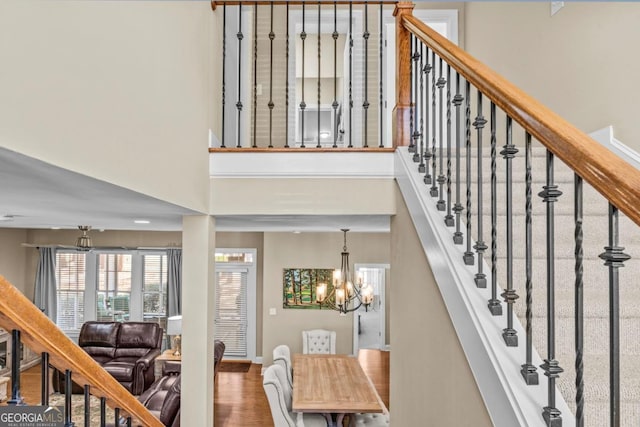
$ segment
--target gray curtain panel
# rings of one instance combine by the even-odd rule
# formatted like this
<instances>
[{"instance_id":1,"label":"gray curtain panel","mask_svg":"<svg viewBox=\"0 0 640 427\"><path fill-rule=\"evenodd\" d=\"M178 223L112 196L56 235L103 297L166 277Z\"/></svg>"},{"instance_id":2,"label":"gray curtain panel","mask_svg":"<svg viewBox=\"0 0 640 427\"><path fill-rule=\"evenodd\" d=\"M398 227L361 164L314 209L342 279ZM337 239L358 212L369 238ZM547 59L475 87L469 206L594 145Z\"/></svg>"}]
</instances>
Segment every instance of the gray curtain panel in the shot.
<instances>
[{"instance_id":1,"label":"gray curtain panel","mask_svg":"<svg viewBox=\"0 0 640 427\"><path fill-rule=\"evenodd\" d=\"M182 249L167 249L167 260L168 258L167 267L168 275L167 279L168 289L168 317L182 314L181 313L181 298L182 276Z\"/></svg>"},{"instance_id":2,"label":"gray curtain panel","mask_svg":"<svg viewBox=\"0 0 640 427\"><path fill-rule=\"evenodd\" d=\"M39 248L39 258L36 275L35 284L35 292L34 301L35 305L43 311L52 321L56 322L57 318L57 297L56 266L56 259L55 248L46 247L44 248Z\"/></svg>"}]
</instances>

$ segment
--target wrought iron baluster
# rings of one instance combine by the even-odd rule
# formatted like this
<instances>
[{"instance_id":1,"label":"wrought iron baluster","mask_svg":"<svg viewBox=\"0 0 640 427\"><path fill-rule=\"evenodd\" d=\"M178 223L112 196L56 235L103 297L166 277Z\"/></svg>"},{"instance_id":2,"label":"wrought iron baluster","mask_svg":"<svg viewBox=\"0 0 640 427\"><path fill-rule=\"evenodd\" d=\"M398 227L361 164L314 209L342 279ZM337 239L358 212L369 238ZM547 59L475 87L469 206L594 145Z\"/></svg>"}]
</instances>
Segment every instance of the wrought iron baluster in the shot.
<instances>
[{"instance_id":1,"label":"wrought iron baluster","mask_svg":"<svg viewBox=\"0 0 640 427\"><path fill-rule=\"evenodd\" d=\"M352 29L353 21L353 5L351 1L349 4L349 82L348 86L349 96L349 141L348 148L353 148L353 140L352 136L353 126L353 58L353 27Z\"/></svg>"},{"instance_id":2,"label":"wrought iron baluster","mask_svg":"<svg viewBox=\"0 0 640 427\"><path fill-rule=\"evenodd\" d=\"M64 403L65 401L64 408L65 414L64 416L65 420L64 427L74 427L74 423L73 423L71 418L72 402L72 372L68 368L65 372L65 394Z\"/></svg>"},{"instance_id":3,"label":"wrought iron baluster","mask_svg":"<svg viewBox=\"0 0 640 427\"><path fill-rule=\"evenodd\" d=\"M440 195L436 205L438 211L444 211L446 206L444 199L444 185L446 180L444 173L444 155L443 151L444 141L444 112L443 89L446 84L446 80L443 75L443 62L442 58L439 58L439 76L437 84L439 95L440 114L439 127L439 172L437 180L439 187L438 194Z\"/></svg>"},{"instance_id":4,"label":"wrought iron baluster","mask_svg":"<svg viewBox=\"0 0 640 427\"><path fill-rule=\"evenodd\" d=\"M13 350L11 356L11 399L6 403L9 405L20 405L24 403L21 395L20 372L20 355L21 335L20 330L14 329L12 331L12 338L11 347Z\"/></svg>"},{"instance_id":5,"label":"wrought iron baluster","mask_svg":"<svg viewBox=\"0 0 640 427\"><path fill-rule=\"evenodd\" d=\"M101 396L100 401L100 426L102 427L106 427L106 398Z\"/></svg>"},{"instance_id":6,"label":"wrought iron baluster","mask_svg":"<svg viewBox=\"0 0 640 427\"><path fill-rule=\"evenodd\" d=\"M384 147L383 125L384 119L384 107L383 84L383 63L384 65L383 56L383 3L380 1L379 10L379 110L379 147L382 148Z\"/></svg>"},{"instance_id":7,"label":"wrought iron baluster","mask_svg":"<svg viewBox=\"0 0 640 427\"><path fill-rule=\"evenodd\" d=\"M521 367L521 373L527 385L537 385L539 381L538 375L536 367L532 363L532 349L533 345L532 341L533 335L532 330L533 312L532 314L533 294L532 269L532 245L533 241L532 234L532 172L531 135L526 131L525 138L525 194L526 198L525 205L525 243L526 251L525 255L526 295L526 358L525 363Z\"/></svg>"},{"instance_id":8,"label":"wrought iron baluster","mask_svg":"<svg viewBox=\"0 0 640 427\"><path fill-rule=\"evenodd\" d=\"M583 358L584 338L584 326L583 315L584 311L583 296L583 261L584 257L583 242L583 181L581 177L574 173L574 210L575 232L575 249L574 253L575 257L575 350L576 354L575 365L576 376L575 380L576 390L576 395L575 399L576 405L576 427L584 427L584 380L583 376L584 372Z\"/></svg>"},{"instance_id":9,"label":"wrought iron baluster","mask_svg":"<svg viewBox=\"0 0 640 427\"><path fill-rule=\"evenodd\" d=\"M363 104L364 116L364 138L363 147L368 148L368 110L369 106L368 95L368 40L370 36L368 28L368 3L364 3L365 26L365 30L363 34L364 44L364 100Z\"/></svg>"},{"instance_id":10,"label":"wrought iron baluster","mask_svg":"<svg viewBox=\"0 0 640 427\"><path fill-rule=\"evenodd\" d=\"M337 114L337 109L339 105L337 101L337 41L339 34L337 31L337 3L338 2L334 1L334 29L332 35L334 42L334 96L332 105L334 117L334 124L333 135L334 137L333 148L337 148L338 127Z\"/></svg>"},{"instance_id":11,"label":"wrought iron baluster","mask_svg":"<svg viewBox=\"0 0 640 427\"><path fill-rule=\"evenodd\" d=\"M424 152L424 170L420 171L425 173L423 180L427 185L432 183L432 176L430 170L430 161L432 154L429 144L430 129L429 128L429 91L427 86L427 90L421 90L421 99L424 99L424 112L422 115L426 123L423 133L427 135L422 137L425 141ZM428 86L429 79L429 75L433 68L432 64L429 61L429 50L428 46L425 46L425 65L422 72L426 74L425 79Z\"/></svg>"},{"instance_id":12,"label":"wrought iron baluster","mask_svg":"<svg viewBox=\"0 0 640 427\"><path fill-rule=\"evenodd\" d=\"M506 289L501 295L504 299L507 306L507 326L503 331L503 338L507 346L518 346L518 340L517 332L513 327L513 305L518 296L513 288L513 221L512 160L519 151L512 142L512 118L507 115L506 122L506 143L501 153L506 162L506 232Z\"/></svg>"},{"instance_id":13,"label":"wrought iron baluster","mask_svg":"<svg viewBox=\"0 0 640 427\"><path fill-rule=\"evenodd\" d=\"M418 45L422 43L420 41L417 37L413 37L415 41L412 56L412 73L414 81L412 89L413 95L413 103L412 101L414 121L410 149L414 154L413 157L413 162L419 162L419 157L417 141L420 139L420 134L418 130L418 116L419 118L418 101L419 92L418 82L420 71L420 67L419 63L420 57L420 53L418 50Z\"/></svg>"},{"instance_id":14,"label":"wrought iron baluster","mask_svg":"<svg viewBox=\"0 0 640 427\"><path fill-rule=\"evenodd\" d=\"M432 50L432 58L431 62L432 66L432 91L431 96L432 104L431 113L432 111L431 132L432 144L431 149L432 171L433 177L430 189L430 197L438 197L438 191L436 175L436 158L437 160L436 151L436 117L437 119L436 110L436 73L435 52Z\"/></svg>"},{"instance_id":15,"label":"wrought iron baluster","mask_svg":"<svg viewBox=\"0 0 640 427\"><path fill-rule=\"evenodd\" d=\"M114 419L116 426L119 424L120 413L120 409L121 408L118 407L114 408Z\"/></svg>"},{"instance_id":16,"label":"wrought iron baluster","mask_svg":"<svg viewBox=\"0 0 640 427\"><path fill-rule=\"evenodd\" d=\"M90 385L85 385L83 390L84 392L84 426L87 427L91 427L90 424L91 419L90 416Z\"/></svg>"},{"instance_id":17,"label":"wrought iron baluster","mask_svg":"<svg viewBox=\"0 0 640 427\"><path fill-rule=\"evenodd\" d=\"M241 113L243 106L241 99L242 80L239 76L243 75L242 74L242 42L243 38L242 27L242 6L240 3L238 6L238 31L236 35L238 40L238 99L236 104L237 114L237 140L236 147L239 148L241 147Z\"/></svg>"},{"instance_id":18,"label":"wrought iron baluster","mask_svg":"<svg viewBox=\"0 0 640 427\"><path fill-rule=\"evenodd\" d=\"M127 417L126 422L126 426L128 427L132 427L132 419L131 417Z\"/></svg>"},{"instance_id":19,"label":"wrought iron baluster","mask_svg":"<svg viewBox=\"0 0 640 427\"><path fill-rule=\"evenodd\" d=\"M299 105L301 112L301 143L300 147L305 149L305 108L306 110L305 96L305 42L307 34L305 30L306 17L305 8L305 1L302 4L302 30L300 36L302 42L301 45L302 58L301 75L301 101Z\"/></svg>"},{"instance_id":20,"label":"wrought iron baluster","mask_svg":"<svg viewBox=\"0 0 640 427\"><path fill-rule=\"evenodd\" d=\"M257 131L256 127L257 121L257 71L257 31L258 11L258 7L257 3L254 4L253 29L253 95L253 140L252 147L255 148L257 147L257 139L256 141Z\"/></svg>"},{"instance_id":21,"label":"wrought iron baluster","mask_svg":"<svg viewBox=\"0 0 640 427\"><path fill-rule=\"evenodd\" d=\"M410 43L411 61L409 82L410 88L410 103L409 114L410 140L408 148L408 153L414 153L416 150L415 142L414 138L415 128L414 120L415 116L415 99L416 85L414 82L415 68L416 64L415 59L415 45L417 42L416 37L412 34L410 34Z\"/></svg>"},{"instance_id":22,"label":"wrought iron baluster","mask_svg":"<svg viewBox=\"0 0 640 427\"><path fill-rule=\"evenodd\" d=\"M456 94L452 100L456 110L456 126L455 124L456 133L456 201L453 208L453 212L455 213L455 218L456 230L454 233L453 238L454 244L463 244L463 234L461 231L461 220L460 215L463 209L460 199L461 190L460 185L461 174L460 173L460 161L461 141L460 136L461 132L460 109L463 99L462 95L460 93L460 75L456 70L456 84L455 88Z\"/></svg>"},{"instance_id":23,"label":"wrought iron baluster","mask_svg":"<svg viewBox=\"0 0 640 427\"><path fill-rule=\"evenodd\" d=\"M620 411L621 407L620 382L620 342L619 338L620 332L619 299L619 268L624 267L624 262L630 259L629 255L623 252L624 248L619 245L619 213L617 208L609 203L608 214L608 246L604 247L605 251L598 256L605 261L604 265L608 267L609 283L609 347L610 396L610 427L619 427L621 423Z\"/></svg>"},{"instance_id":24,"label":"wrought iron baluster","mask_svg":"<svg viewBox=\"0 0 640 427\"><path fill-rule=\"evenodd\" d=\"M473 265L474 261L474 254L472 250L471 239L471 211L472 207L471 192L471 126L470 85L469 81L466 81L465 86L465 137L466 159L466 250L463 256L464 265Z\"/></svg>"},{"instance_id":25,"label":"wrought iron baluster","mask_svg":"<svg viewBox=\"0 0 640 427\"><path fill-rule=\"evenodd\" d=\"M424 56L424 44L420 41L420 53L419 51L420 62L418 71L420 78L420 83L419 90L416 94L416 100L419 104L419 109L418 107L420 124L419 135L419 145L414 156L414 160L419 161L418 169L419 173L424 173L425 169L423 151L424 153L424 99L423 95L424 91L424 69L425 65ZM416 160L416 154L418 158Z\"/></svg>"},{"instance_id":26,"label":"wrought iron baluster","mask_svg":"<svg viewBox=\"0 0 640 427\"><path fill-rule=\"evenodd\" d=\"M221 148L226 148L225 143L225 114L226 92L226 72L225 68L226 64L226 2L223 6L223 23L222 30L223 32L222 43L222 102L221 117L222 121L221 142Z\"/></svg>"},{"instance_id":27,"label":"wrought iron baluster","mask_svg":"<svg viewBox=\"0 0 640 427\"><path fill-rule=\"evenodd\" d=\"M454 218L452 214L451 205L451 162L451 68L449 64L447 64L447 112L446 116L447 126L447 145L446 150L447 160L446 164L447 168L446 173L446 192L447 196L446 205L447 214L445 216L445 224L450 227L454 226Z\"/></svg>"},{"instance_id":28,"label":"wrought iron baluster","mask_svg":"<svg viewBox=\"0 0 640 427\"><path fill-rule=\"evenodd\" d=\"M49 371L50 373L49 364L49 353L43 351L41 354L41 405L45 406L49 406L49 386L50 382Z\"/></svg>"},{"instance_id":29,"label":"wrought iron baluster","mask_svg":"<svg viewBox=\"0 0 640 427\"><path fill-rule=\"evenodd\" d=\"M273 1L270 4L270 30L269 34L270 46L270 79L269 100L268 104L269 112L269 148L273 148L273 110L275 106L273 99L273 43L275 38L275 34L273 29L274 15L274 6Z\"/></svg>"},{"instance_id":30,"label":"wrought iron baluster","mask_svg":"<svg viewBox=\"0 0 640 427\"><path fill-rule=\"evenodd\" d=\"M289 119L289 56L289 46L290 42L289 29L289 20L290 16L289 11L289 3L287 2L285 7L286 11L286 24L285 47L285 62L287 71L284 73L286 74L285 81L285 143L284 147L289 149L289 125L288 127Z\"/></svg>"},{"instance_id":31,"label":"wrought iron baluster","mask_svg":"<svg viewBox=\"0 0 640 427\"><path fill-rule=\"evenodd\" d=\"M477 194L478 216L478 231L476 244L473 246L477 253L477 272L474 279L477 287L482 288L486 288L486 275L483 271L483 255L487 248L483 238L483 181L482 158L482 133L486 121L483 115L483 109L482 105L483 97L482 92L477 91L477 115L473 125L476 129L478 146L477 153Z\"/></svg>"},{"instance_id":32,"label":"wrought iron baluster","mask_svg":"<svg viewBox=\"0 0 640 427\"><path fill-rule=\"evenodd\" d=\"M491 101L490 112L490 121L491 137L490 141L491 173L491 261L491 297L488 302L488 308L491 314L495 316L502 315L502 307L501 302L497 297L497 176L496 172L497 166L496 160L497 156L497 148L496 129L497 125L496 112L496 105Z\"/></svg>"},{"instance_id":33,"label":"wrought iron baluster","mask_svg":"<svg viewBox=\"0 0 640 427\"><path fill-rule=\"evenodd\" d=\"M546 239L547 287L547 357L541 367L548 378L548 406L544 407L542 414L548 426L553 427L561 427L562 419L560 410L556 408L555 400L556 392L556 380L563 371L555 357L555 248L554 244L555 234L555 227L554 204L562 194L554 182L554 155L547 149L546 158L546 183L539 195L546 204L546 219L547 235Z\"/></svg>"},{"instance_id":34,"label":"wrought iron baluster","mask_svg":"<svg viewBox=\"0 0 640 427\"><path fill-rule=\"evenodd\" d=\"M321 74L321 11L321 4L322 3L318 2L318 17L317 52L317 58L318 64L317 71L318 71L317 86L317 148L321 148L321 137L320 133L321 127Z\"/></svg>"}]
</instances>

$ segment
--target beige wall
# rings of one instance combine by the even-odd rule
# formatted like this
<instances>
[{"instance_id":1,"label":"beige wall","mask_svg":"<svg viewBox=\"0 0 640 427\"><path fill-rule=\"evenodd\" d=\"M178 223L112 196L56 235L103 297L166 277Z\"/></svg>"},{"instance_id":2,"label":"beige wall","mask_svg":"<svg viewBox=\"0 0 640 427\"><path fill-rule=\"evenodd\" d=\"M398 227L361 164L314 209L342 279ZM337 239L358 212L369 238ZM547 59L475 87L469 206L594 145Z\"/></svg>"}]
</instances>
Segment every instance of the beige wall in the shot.
<instances>
[{"instance_id":1,"label":"beige wall","mask_svg":"<svg viewBox=\"0 0 640 427\"><path fill-rule=\"evenodd\" d=\"M402 197L398 190L397 213L391 220L391 278L393 285L391 289L391 325L390 404L392 415L392 426L416 426L433 425L471 427L492 426L491 422L435 281L429 265Z\"/></svg>"},{"instance_id":2,"label":"beige wall","mask_svg":"<svg viewBox=\"0 0 640 427\"><path fill-rule=\"evenodd\" d=\"M20 245L27 241L27 230L21 229L6 229L0 228L0 274L22 292L26 294L29 298L33 298L33 278L35 278L35 270L32 276L27 268L27 253L32 250Z\"/></svg>"},{"instance_id":3,"label":"beige wall","mask_svg":"<svg viewBox=\"0 0 640 427\"><path fill-rule=\"evenodd\" d=\"M209 2L157 1L37 1L3 0L0 4L0 44L0 56L3 60L0 82L0 146L53 164L206 213L208 192L208 132L213 115L212 93L213 17Z\"/></svg>"},{"instance_id":4,"label":"beige wall","mask_svg":"<svg viewBox=\"0 0 640 427\"><path fill-rule=\"evenodd\" d=\"M465 45L469 52L583 131L588 133L612 124L616 138L636 150L640 150L640 130L637 125L636 101L640 96L640 87L633 82L640 73L640 58L633 53L636 41L640 39L640 2L565 2L565 7L551 17L549 2L467 2L465 16Z\"/></svg>"},{"instance_id":5,"label":"beige wall","mask_svg":"<svg viewBox=\"0 0 640 427\"><path fill-rule=\"evenodd\" d=\"M287 344L293 353L302 353L302 330L320 328L337 331L337 352L351 354L353 349L353 318L351 314L342 317L334 310L307 310L283 309L282 272L283 268L340 268L340 254L343 244L343 235L339 233L264 233L264 265L263 328L263 362L265 366L272 364L272 351L277 345ZM349 232L347 241L351 263L389 263L389 233L353 233ZM277 314L273 316L269 315L269 308L275 308Z\"/></svg>"}]
</instances>

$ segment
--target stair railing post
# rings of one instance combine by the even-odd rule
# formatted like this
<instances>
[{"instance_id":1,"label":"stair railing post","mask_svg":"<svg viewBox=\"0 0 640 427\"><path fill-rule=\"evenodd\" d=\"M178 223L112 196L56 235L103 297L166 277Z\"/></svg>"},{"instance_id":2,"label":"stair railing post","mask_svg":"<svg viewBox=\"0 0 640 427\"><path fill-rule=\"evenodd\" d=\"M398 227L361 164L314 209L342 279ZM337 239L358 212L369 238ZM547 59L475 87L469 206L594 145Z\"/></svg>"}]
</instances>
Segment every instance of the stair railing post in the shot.
<instances>
[{"instance_id":1,"label":"stair railing post","mask_svg":"<svg viewBox=\"0 0 640 427\"><path fill-rule=\"evenodd\" d=\"M412 2L401 1L396 4L393 14L396 19L396 102L392 116L393 120L393 147L410 145L411 135L407 133L409 122L411 95L410 79L411 59L410 32L403 26L403 18L407 15L411 15L414 5Z\"/></svg>"}]
</instances>

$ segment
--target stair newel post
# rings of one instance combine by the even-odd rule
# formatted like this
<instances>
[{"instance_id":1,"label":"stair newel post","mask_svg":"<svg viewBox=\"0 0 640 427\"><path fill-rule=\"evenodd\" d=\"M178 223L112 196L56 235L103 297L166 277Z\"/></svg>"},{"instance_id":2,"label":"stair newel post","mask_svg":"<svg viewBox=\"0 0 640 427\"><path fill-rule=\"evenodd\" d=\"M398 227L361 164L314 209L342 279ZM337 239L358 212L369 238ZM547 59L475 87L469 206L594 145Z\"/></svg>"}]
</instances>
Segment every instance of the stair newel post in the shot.
<instances>
[{"instance_id":1,"label":"stair newel post","mask_svg":"<svg viewBox=\"0 0 640 427\"><path fill-rule=\"evenodd\" d=\"M72 372L68 368L65 372L64 383L65 383L64 410L64 427L74 427L74 423L73 423L71 418L72 404Z\"/></svg>"},{"instance_id":2,"label":"stair newel post","mask_svg":"<svg viewBox=\"0 0 640 427\"><path fill-rule=\"evenodd\" d=\"M436 118L437 120L436 107L436 65L435 61L436 59L434 50L432 52L432 88L431 95L432 107L431 111L432 113L431 120L432 118L431 133L432 145L431 149L432 153L431 160L432 158L432 172L433 176L432 185L430 188L430 197L438 197L437 176L437 156L436 145L437 125Z\"/></svg>"},{"instance_id":3,"label":"stair newel post","mask_svg":"<svg viewBox=\"0 0 640 427\"><path fill-rule=\"evenodd\" d=\"M473 125L476 128L478 149L477 150L477 200L478 212L477 225L478 229L477 234L477 240L474 248L477 253L477 272L474 279L475 283L478 288L486 288L486 275L483 271L483 255L487 248L483 238L483 179L482 156L482 134L486 121L483 115L483 97L482 92L477 91L477 115Z\"/></svg>"},{"instance_id":4,"label":"stair newel post","mask_svg":"<svg viewBox=\"0 0 640 427\"><path fill-rule=\"evenodd\" d=\"M269 90L269 100L268 104L269 112L269 148L273 148L273 110L275 106L273 99L273 43L275 38L275 34L273 29L274 15L274 6L273 1L270 4L270 31L268 36L270 41L270 64L269 77L270 81Z\"/></svg>"},{"instance_id":5,"label":"stair newel post","mask_svg":"<svg viewBox=\"0 0 640 427\"><path fill-rule=\"evenodd\" d=\"M555 398L556 394L556 380L563 371L555 357L555 248L554 244L555 236L555 221L554 204L562 194L554 182L554 155L547 149L546 158L546 183L539 195L546 204L546 224L547 234L546 238L547 290L547 357L541 367L548 378L548 406L544 407L542 414L544 419L549 427L562 427L561 411L556 408Z\"/></svg>"},{"instance_id":6,"label":"stair newel post","mask_svg":"<svg viewBox=\"0 0 640 427\"><path fill-rule=\"evenodd\" d=\"M443 73L443 62L442 58L439 58L439 77L437 83L438 91L439 113L439 129L438 133L439 145L439 172L437 180L439 187L438 191L439 199L436 204L437 210L444 211L446 207L444 199L444 185L446 180L444 172L444 109L443 90L447 82Z\"/></svg>"},{"instance_id":7,"label":"stair newel post","mask_svg":"<svg viewBox=\"0 0 640 427\"><path fill-rule=\"evenodd\" d=\"M301 143L300 148L305 148L305 111L306 107L305 98L305 42L307 35L305 29L306 19L306 15L305 2L302 2L302 30L300 34L301 44L301 54L302 58L301 73L301 101L299 107L301 111L300 115L301 129Z\"/></svg>"},{"instance_id":8,"label":"stair newel post","mask_svg":"<svg viewBox=\"0 0 640 427\"><path fill-rule=\"evenodd\" d=\"M90 404L90 385L86 384L84 387L84 426L87 427L91 427L90 424L90 409L91 411Z\"/></svg>"},{"instance_id":9,"label":"stair newel post","mask_svg":"<svg viewBox=\"0 0 640 427\"><path fill-rule=\"evenodd\" d=\"M621 402L620 389L620 342L619 338L620 330L619 303L619 268L624 267L624 262L630 259L629 255L623 252L624 247L619 246L619 214L618 209L609 202L608 215L608 246L604 247L605 251L598 256L604 260L609 272L609 360L610 364L609 368L610 376L610 427L619 427L621 422L620 415Z\"/></svg>"},{"instance_id":10,"label":"stair newel post","mask_svg":"<svg viewBox=\"0 0 640 427\"><path fill-rule=\"evenodd\" d=\"M584 257L583 242L583 181L581 177L574 173L574 212L575 230L574 234L575 244L575 345L575 365L576 377L575 381L576 389L576 427L584 427L584 382L583 375L584 371L583 360L584 330L584 326L583 315L584 311L583 296L583 261Z\"/></svg>"},{"instance_id":11,"label":"stair newel post","mask_svg":"<svg viewBox=\"0 0 640 427\"><path fill-rule=\"evenodd\" d=\"M101 396L100 401L100 427L106 427L106 398Z\"/></svg>"},{"instance_id":12,"label":"stair newel post","mask_svg":"<svg viewBox=\"0 0 640 427\"><path fill-rule=\"evenodd\" d=\"M531 135L527 131L525 134L525 235L525 273L526 277L525 281L526 295L526 358L525 363L521 367L521 373L527 385L537 385L539 381L538 375L536 367L532 363L532 322L533 318L532 307L533 302L532 263L532 162Z\"/></svg>"},{"instance_id":13,"label":"stair newel post","mask_svg":"<svg viewBox=\"0 0 640 427\"><path fill-rule=\"evenodd\" d=\"M451 227L455 226L454 218L452 214L451 187L451 169L452 165L451 160L451 107L452 103L451 98L451 68L449 64L447 64L447 111L446 115L447 125L447 130L446 153L447 158L446 165L446 193L447 197L446 202L446 209L445 222L446 226Z\"/></svg>"},{"instance_id":14,"label":"stair newel post","mask_svg":"<svg viewBox=\"0 0 640 427\"><path fill-rule=\"evenodd\" d=\"M514 347L518 345L518 338L517 333L513 327L513 305L518 296L513 288L513 195L512 186L513 182L512 163L513 159L518 152L518 150L512 142L512 118L507 115L506 122L506 143L501 153L506 162L506 246L506 289L501 295L507 305L507 326L503 331L503 338L507 346Z\"/></svg>"},{"instance_id":15,"label":"stair newel post","mask_svg":"<svg viewBox=\"0 0 640 427\"><path fill-rule=\"evenodd\" d=\"M465 86L465 141L466 163L466 250L463 256L464 265L473 265L474 261L474 254L472 250L471 239L471 211L472 207L471 198L471 116L470 95L471 91L469 81L466 81Z\"/></svg>"},{"instance_id":16,"label":"stair newel post","mask_svg":"<svg viewBox=\"0 0 640 427\"><path fill-rule=\"evenodd\" d=\"M49 375L50 371L49 366L49 352L42 352L41 355L41 405L45 406L49 406L49 385L50 387Z\"/></svg>"},{"instance_id":17,"label":"stair newel post","mask_svg":"<svg viewBox=\"0 0 640 427\"><path fill-rule=\"evenodd\" d=\"M419 152L417 143L420 138L420 133L418 129L418 119L420 112L418 109L419 83L419 75L421 75L419 62L420 60L420 53L417 46L421 43L416 36L411 36L414 41L412 57L412 70L413 82L412 91L413 121L412 140L408 150L414 153L412 158L414 162L419 162Z\"/></svg>"},{"instance_id":18,"label":"stair newel post","mask_svg":"<svg viewBox=\"0 0 640 427\"><path fill-rule=\"evenodd\" d=\"M453 208L453 212L455 213L455 220L456 230L454 233L453 238L454 244L463 244L463 233L461 232L460 215L463 209L460 199L461 188L460 187L460 181L461 177L460 170L461 133L460 107L464 98L460 93L460 75L456 70L456 81L455 88L456 94L453 99L453 103L455 107L456 122L455 126L456 132L456 169L455 173L456 201Z\"/></svg>"},{"instance_id":19,"label":"stair newel post","mask_svg":"<svg viewBox=\"0 0 640 427\"><path fill-rule=\"evenodd\" d=\"M411 143L411 134L407 135L408 124L411 107L411 33L404 27L403 22L405 16L411 15L414 5L412 2L401 1L395 4L393 15L395 17L396 45L396 83L395 87L397 96L393 114L394 121L393 126L393 147L406 146Z\"/></svg>"},{"instance_id":20,"label":"stair newel post","mask_svg":"<svg viewBox=\"0 0 640 427\"><path fill-rule=\"evenodd\" d=\"M420 82L419 91L417 94L417 98L419 98L419 118L420 122L419 139L419 148L416 153L418 156L419 163L418 168L419 173L425 173L424 154L424 80L425 69L424 52L424 44L420 41L420 63L419 68Z\"/></svg>"},{"instance_id":21,"label":"stair newel post","mask_svg":"<svg viewBox=\"0 0 640 427\"><path fill-rule=\"evenodd\" d=\"M502 315L502 307L501 302L497 297L497 175L496 171L497 167L497 148L496 129L497 125L496 114L496 105L491 101L490 110L490 129L491 133L490 146L490 158L491 176L490 180L491 186L491 274L491 298L488 302L488 308L491 314L495 316Z\"/></svg>"},{"instance_id":22,"label":"stair newel post","mask_svg":"<svg viewBox=\"0 0 640 427\"><path fill-rule=\"evenodd\" d=\"M11 399L6 403L9 405L20 405L24 403L20 392L21 388L20 381L20 355L21 337L20 330L14 329L12 331L12 339L11 346L12 350L11 355Z\"/></svg>"},{"instance_id":23,"label":"stair newel post","mask_svg":"<svg viewBox=\"0 0 640 427\"><path fill-rule=\"evenodd\" d=\"M430 170L430 161L432 157L432 153L429 144L429 135L434 132L432 128L430 131L429 124L429 92L428 87L429 79L429 75L433 69L432 63L429 62L429 50L428 46L425 46L425 64L423 70L427 86L427 90L421 91L424 102L424 111L423 116L426 123L424 131L423 139L425 140L424 153L424 168L421 172L425 173L423 180L427 185L432 183L432 176Z\"/></svg>"},{"instance_id":24,"label":"stair newel post","mask_svg":"<svg viewBox=\"0 0 640 427\"><path fill-rule=\"evenodd\" d=\"M238 31L236 35L238 42L238 76L242 76L242 42L243 38L242 27L242 4L238 4ZM236 103L237 115L237 140L236 147L239 148L241 147L241 114L243 106L242 101L242 90L242 79L238 77L238 99Z\"/></svg>"}]
</instances>

